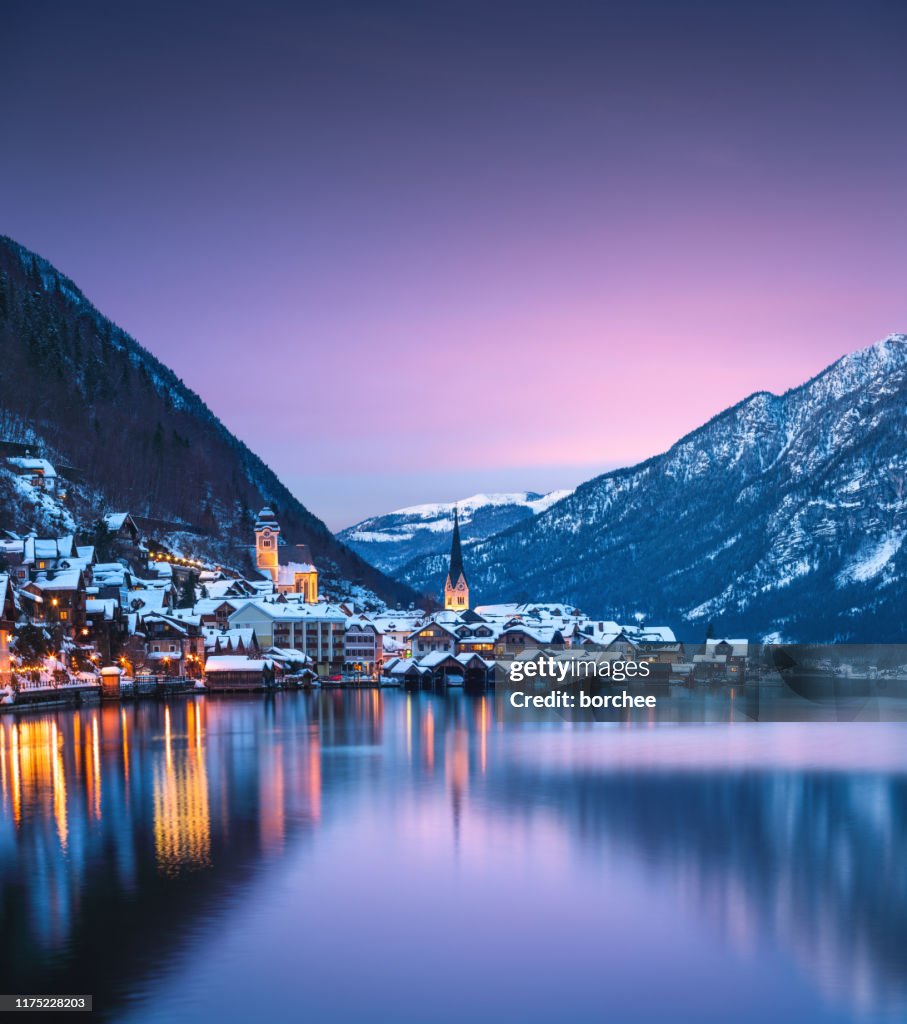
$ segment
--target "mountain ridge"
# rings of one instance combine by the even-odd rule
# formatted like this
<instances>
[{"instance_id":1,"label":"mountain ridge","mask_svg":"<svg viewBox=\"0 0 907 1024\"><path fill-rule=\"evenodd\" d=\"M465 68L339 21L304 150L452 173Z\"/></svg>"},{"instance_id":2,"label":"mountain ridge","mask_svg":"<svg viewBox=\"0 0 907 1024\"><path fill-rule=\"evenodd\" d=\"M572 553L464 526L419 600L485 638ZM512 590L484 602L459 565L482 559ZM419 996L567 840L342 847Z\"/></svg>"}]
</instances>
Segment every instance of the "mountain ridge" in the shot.
<instances>
[{"instance_id":1,"label":"mountain ridge","mask_svg":"<svg viewBox=\"0 0 907 1024\"><path fill-rule=\"evenodd\" d=\"M721 630L796 639L853 639L906 638L897 607L907 596L901 519L906 513L907 461L903 455L907 404L907 336L895 333L869 347L844 355L806 381L778 395L760 390L723 410L658 455L589 480L536 518L515 524L469 548L466 567L475 596L482 602L510 599L571 600L592 614L658 616L697 636L711 619L719 620ZM434 559L415 559L405 565L401 577L417 587L439 574ZM866 575L884 555L886 559L875 575ZM854 575L847 565L868 566Z\"/></svg>"},{"instance_id":2,"label":"mountain ridge","mask_svg":"<svg viewBox=\"0 0 907 1024\"><path fill-rule=\"evenodd\" d=\"M83 519L110 508L161 518L205 531L207 536L179 534L182 544L250 572L253 517L263 504L275 505L286 537L309 545L328 584L348 582L391 602L410 603L416 596L410 588L385 576L346 547L286 487L263 460L231 432L177 374L103 314L88 300L80 288L47 260L6 236L0 238L0 440L27 444L80 468L85 479L71 488Z\"/></svg>"},{"instance_id":3,"label":"mountain ridge","mask_svg":"<svg viewBox=\"0 0 907 1024\"><path fill-rule=\"evenodd\" d=\"M383 515L370 517L339 532L337 537L374 565L391 574L403 570L406 563L416 558L426 556L442 558L449 552L454 508L458 510L462 543L467 547L528 517L539 514L572 492L571 488L544 493L529 491L478 494L452 502L427 503L403 507Z\"/></svg>"}]
</instances>

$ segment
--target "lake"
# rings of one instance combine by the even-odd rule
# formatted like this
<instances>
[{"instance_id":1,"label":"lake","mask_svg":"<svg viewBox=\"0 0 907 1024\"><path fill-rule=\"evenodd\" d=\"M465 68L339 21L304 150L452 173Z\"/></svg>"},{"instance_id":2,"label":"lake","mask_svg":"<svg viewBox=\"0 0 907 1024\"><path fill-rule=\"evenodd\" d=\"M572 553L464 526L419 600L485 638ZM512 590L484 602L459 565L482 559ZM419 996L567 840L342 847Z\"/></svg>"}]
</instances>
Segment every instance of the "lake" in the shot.
<instances>
[{"instance_id":1,"label":"lake","mask_svg":"<svg viewBox=\"0 0 907 1024\"><path fill-rule=\"evenodd\" d=\"M684 725L503 722L491 696L340 690L229 698L197 697L0 717L0 900L2 993L92 993L97 1018L134 1024L215 1021L447 1021L796 1022L904 1021L907 1017L907 723L722 723Z\"/></svg>"}]
</instances>

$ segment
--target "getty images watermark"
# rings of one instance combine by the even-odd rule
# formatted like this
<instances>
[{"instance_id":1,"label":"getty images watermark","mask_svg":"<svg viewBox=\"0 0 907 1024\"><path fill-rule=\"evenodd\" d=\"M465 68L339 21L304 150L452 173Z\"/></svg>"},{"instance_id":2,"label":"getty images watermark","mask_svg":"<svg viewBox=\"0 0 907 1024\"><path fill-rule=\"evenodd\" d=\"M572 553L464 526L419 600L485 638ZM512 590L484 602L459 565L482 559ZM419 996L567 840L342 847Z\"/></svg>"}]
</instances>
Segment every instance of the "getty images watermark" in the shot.
<instances>
[{"instance_id":1,"label":"getty images watermark","mask_svg":"<svg viewBox=\"0 0 907 1024\"><path fill-rule=\"evenodd\" d=\"M785 722L907 721L907 644L764 644L726 641L709 644L674 644L628 653L590 645L556 652L530 651L496 662L494 676L498 709L504 721L549 720L616 722L633 721L691 723L740 721Z\"/></svg>"},{"instance_id":2,"label":"getty images watermark","mask_svg":"<svg viewBox=\"0 0 907 1024\"><path fill-rule=\"evenodd\" d=\"M644 682L651 677L651 665L645 661L574 659L565 660L550 656L511 662L506 671L507 702L512 709L550 710L656 708L658 698L652 694L631 693L625 689L601 693L573 688L579 683L587 680L599 684L618 684L631 681ZM516 689L521 684L528 684L532 689Z\"/></svg>"}]
</instances>

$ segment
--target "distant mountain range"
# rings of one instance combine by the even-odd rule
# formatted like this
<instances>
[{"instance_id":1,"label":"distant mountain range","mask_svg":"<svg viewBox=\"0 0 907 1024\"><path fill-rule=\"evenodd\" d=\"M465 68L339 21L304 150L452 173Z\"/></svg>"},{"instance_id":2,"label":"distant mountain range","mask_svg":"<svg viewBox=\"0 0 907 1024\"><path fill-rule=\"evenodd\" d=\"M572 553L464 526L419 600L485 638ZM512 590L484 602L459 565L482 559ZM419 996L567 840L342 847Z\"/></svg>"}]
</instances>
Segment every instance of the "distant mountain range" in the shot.
<instances>
[{"instance_id":1,"label":"distant mountain range","mask_svg":"<svg viewBox=\"0 0 907 1024\"><path fill-rule=\"evenodd\" d=\"M544 511L572 491L562 490L543 494L530 491L493 494L480 494L454 502L425 504L399 509L388 514L369 518L340 532L337 537L372 564L388 574L410 576L430 588L450 548L454 508L458 509L461 538L464 547L474 544ZM446 561L442 570L446 574Z\"/></svg>"},{"instance_id":2,"label":"distant mountain range","mask_svg":"<svg viewBox=\"0 0 907 1024\"><path fill-rule=\"evenodd\" d=\"M69 467L69 508L82 526L106 509L121 510L169 522L169 531L185 548L249 570L254 516L267 503L279 516L284 537L310 547L329 592L333 583L345 590L360 587L391 603L409 603L415 596L408 586L387 577L336 539L325 525L300 503L256 454L239 441L174 373L96 309L73 282L40 257L0 235L0 447L18 454L17 445ZM27 504L8 471L0 472L0 528L19 529L54 521L55 510Z\"/></svg>"},{"instance_id":3,"label":"distant mountain range","mask_svg":"<svg viewBox=\"0 0 907 1024\"><path fill-rule=\"evenodd\" d=\"M897 334L835 362L813 379L781 396L759 391L677 442L670 450L639 465L599 476L537 515L531 515L469 546L464 556L474 601L564 600L591 613L628 622L635 613L674 625L679 635L700 640L711 622L716 634L801 640L907 642L907 335ZM414 587L438 592L444 580L445 559L416 550L395 552L399 577Z\"/></svg>"}]
</instances>

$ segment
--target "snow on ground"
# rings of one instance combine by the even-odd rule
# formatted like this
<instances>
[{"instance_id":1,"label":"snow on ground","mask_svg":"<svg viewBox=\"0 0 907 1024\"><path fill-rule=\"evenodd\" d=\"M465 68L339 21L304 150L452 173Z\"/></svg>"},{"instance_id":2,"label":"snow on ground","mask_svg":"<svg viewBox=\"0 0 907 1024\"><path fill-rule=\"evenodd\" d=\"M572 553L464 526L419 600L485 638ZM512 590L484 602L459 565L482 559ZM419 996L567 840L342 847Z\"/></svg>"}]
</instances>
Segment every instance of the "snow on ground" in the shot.
<instances>
[{"instance_id":1,"label":"snow on ground","mask_svg":"<svg viewBox=\"0 0 907 1024\"><path fill-rule=\"evenodd\" d=\"M27 477L19 476L12 476L13 484L20 495L27 501L34 506L37 511L44 514L50 522L58 524L62 531L70 533L75 532L76 526L72 513L50 494L40 487L34 486Z\"/></svg>"},{"instance_id":2,"label":"snow on ground","mask_svg":"<svg viewBox=\"0 0 907 1024\"><path fill-rule=\"evenodd\" d=\"M852 582L866 582L878 576L899 551L905 538L907 531L900 531L889 533L847 566L838 576L837 581L839 586L844 586Z\"/></svg>"}]
</instances>

